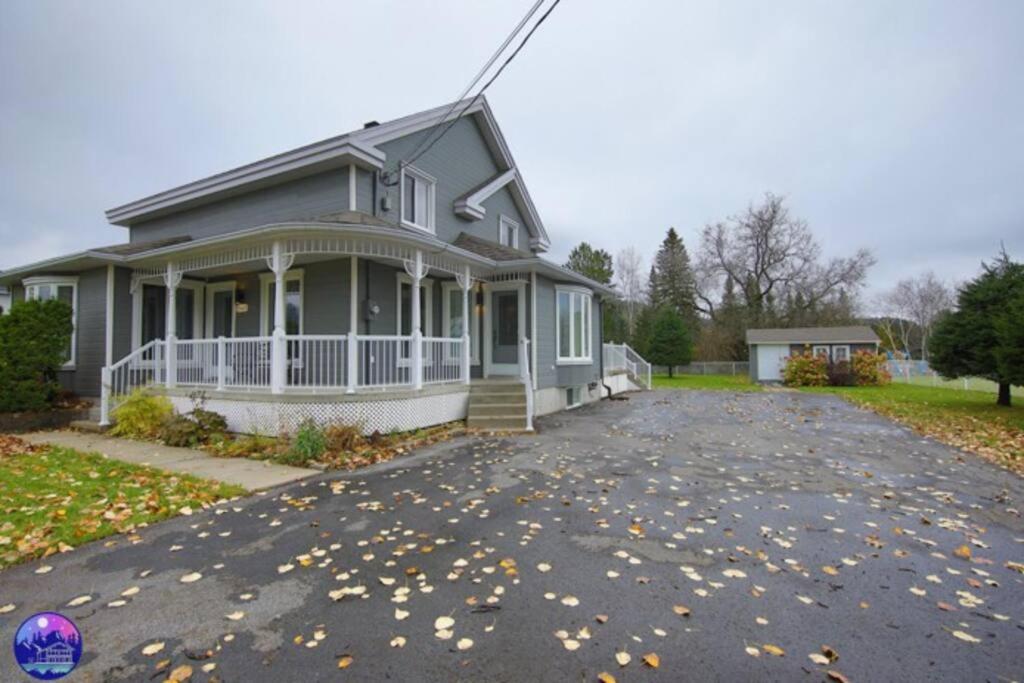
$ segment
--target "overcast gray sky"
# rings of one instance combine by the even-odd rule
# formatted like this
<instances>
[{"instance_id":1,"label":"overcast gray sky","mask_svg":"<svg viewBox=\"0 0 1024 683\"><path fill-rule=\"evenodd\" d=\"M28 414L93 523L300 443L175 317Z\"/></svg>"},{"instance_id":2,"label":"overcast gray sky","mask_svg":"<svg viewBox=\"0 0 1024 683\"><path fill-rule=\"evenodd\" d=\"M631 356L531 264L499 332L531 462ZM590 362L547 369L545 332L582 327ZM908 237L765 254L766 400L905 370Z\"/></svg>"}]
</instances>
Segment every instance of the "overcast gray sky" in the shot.
<instances>
[{"instance_id":1,"label":"overcast gray sky","mask_svg":"<svg viewBox=\"0 0 1024 683\"><path fill-rule=\"evenodd\" d=\"M676 226L694 253L702 225L738 212L767 190L786 195L793 213L807 220L830 256L870 247L879 259L869 278L875 292L928 267L947 279L966 279L1005 242L1012 255L1024 259L1024 1L663 2L565 0L487 94L554 242L550 256L560 261L583 238L612 252L633 244L649 259L668 226ZM209 2L4 0L0 10L0 269L88 247L127 241L127 232L104 222L104 209L287 149L357 128L369 119L385 120L441 104L455 97L533 1Z\"/></svg>"}]
</instances>

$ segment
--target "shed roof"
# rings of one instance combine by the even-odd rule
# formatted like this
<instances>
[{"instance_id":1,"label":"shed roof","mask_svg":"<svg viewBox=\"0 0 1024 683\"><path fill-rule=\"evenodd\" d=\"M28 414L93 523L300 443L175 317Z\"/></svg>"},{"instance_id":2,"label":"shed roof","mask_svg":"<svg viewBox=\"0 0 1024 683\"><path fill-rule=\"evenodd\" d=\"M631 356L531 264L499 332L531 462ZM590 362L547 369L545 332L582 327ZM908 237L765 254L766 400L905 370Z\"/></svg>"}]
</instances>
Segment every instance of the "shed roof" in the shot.
<instances>
[{"instance_id":1,"label":"shed roof","mask_svg":"<svg viewBox=\"0 0 1024 683\"><path fill-rule=\"evenodd\" d=\"M779 328L748 329L746 334L747 344L796 343L876 343L880 341L876 333L868 326L843 326L839 327Z\"/></svg>"}]
</instances>

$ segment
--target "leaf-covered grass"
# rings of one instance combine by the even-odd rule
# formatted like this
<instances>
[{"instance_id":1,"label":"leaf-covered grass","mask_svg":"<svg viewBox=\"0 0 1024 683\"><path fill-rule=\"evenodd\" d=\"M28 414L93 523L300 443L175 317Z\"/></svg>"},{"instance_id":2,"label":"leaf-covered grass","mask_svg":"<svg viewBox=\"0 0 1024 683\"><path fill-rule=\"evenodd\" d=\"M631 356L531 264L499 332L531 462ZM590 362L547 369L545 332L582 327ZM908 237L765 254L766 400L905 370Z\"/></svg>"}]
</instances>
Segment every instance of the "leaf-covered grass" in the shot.
<instances>
[{"instance_id":1,"label":"leaf-covered grass","mask_svg":"<svg viewBox=\"0 0 1024 683\"><path fill-rule=\"evenodd\" d=\"M677 375L671 378L666 375L654 375L652 381L655 389L687 389L710 390L749 391L762 391L761 385L751 382L747 375Z\"/></svg>"},{"instance_id":2,"label":"leaf-covered grass","mask_svg":"<svg viewBox=\"0 0 1024 683\"><path fill-rule=\"evenodd\" d=\"M48 555L117 533L130 532L141 523L150 523L176 515L184 508L197 508L218 500L244 494L244 488L122 462L93 453L84 453L65 448L51 447L37 452L0 456L0 568L30 559Z\"/></svg>"},{"instance_id":3,"label":"leaf-covered grass","mask_svg":"<svg viewBox=\"0 0 1024 683\"><path fill-rule=\"evenodd\" d=\"M837 394L886 416L906 424L921 433L935 438L945 443L971 451L1024 471L1024 396L1014 396L1017 405L1009 408L995 406L995 397L992 393L893 383L878 387L827 387L802 389L811 392Z\"/></svg>"}]
</instances>

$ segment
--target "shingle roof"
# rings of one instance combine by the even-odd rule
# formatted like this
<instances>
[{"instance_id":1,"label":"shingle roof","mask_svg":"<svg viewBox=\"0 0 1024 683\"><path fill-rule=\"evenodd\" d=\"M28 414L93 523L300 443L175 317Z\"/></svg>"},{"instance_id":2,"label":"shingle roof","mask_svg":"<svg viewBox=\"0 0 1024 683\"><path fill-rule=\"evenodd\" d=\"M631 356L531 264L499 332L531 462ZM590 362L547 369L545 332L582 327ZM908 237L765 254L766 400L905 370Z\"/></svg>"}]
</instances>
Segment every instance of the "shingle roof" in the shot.
<instances>
[{"instance_id":1,"label":"shingle roof","mask_svg":"<svg viewBox=\"0 0 1024 683\"><path fill-rule=\"evenodd\" d=\"M122 256L132 256L147 251L190 241L193 239L189 236L174 237L142 242L133 242L92 249L93 252L105 253Z\"/></svg>"},{"instance_id":2,"label":"shingle roof","mask_svg":"<svg viewBox=\"0 0 1024 683\"><path fill-rule=\"evenodd\" d=\"M462 231L454 241L453 245L479 255L498 261L510 261L531 258L532 254L471 235Z\"/></svg>"},{"instance_id":3,"label":"shingle roof","mask_svg":"<svg viewBox=\"0 0 1024 683\"><path fill-rule=\"evenodd\" d=\"M776 343L874 343L881 341L876 333L868 326L845 326L841 327L781 328L748 329L746 334L747 344Z\"/></svg>"}]
</instances>

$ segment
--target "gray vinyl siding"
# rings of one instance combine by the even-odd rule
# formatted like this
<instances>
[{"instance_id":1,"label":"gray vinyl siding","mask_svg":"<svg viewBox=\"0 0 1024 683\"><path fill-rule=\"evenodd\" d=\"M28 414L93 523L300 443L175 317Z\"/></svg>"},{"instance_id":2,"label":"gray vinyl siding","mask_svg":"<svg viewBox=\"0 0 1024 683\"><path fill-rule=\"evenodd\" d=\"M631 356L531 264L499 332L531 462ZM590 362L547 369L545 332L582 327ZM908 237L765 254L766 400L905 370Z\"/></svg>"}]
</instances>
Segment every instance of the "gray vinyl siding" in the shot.
<instances>
[{"instance_id":1,"label":"gray vinyl siding","mask_svg":"<svg viewBox=\"0 0 1024 683\"><path fill-rule=\"evenodd\" d=\"M537 276L537 366L538 388L580 386L600 379L600 355L601 351L600 306L596 294L592 299L592 363L584 365L557 365L556 334L557 308L555 287L557 283L542 276Z\"/></svg>"},{"instance_id":2,"label":"gray vinyl siding","mask_svg":"<svg viewBox=\"0 0 1024 683\"><path fill-rule=\"evenodd\" d=\"M323 172L224 199L133 225L130 230L130 242L146 241L181 236L189 236L196 239L279 222L309 220L325 214L348 210L348 167Z\"/></svg>"},{"instance_id":3,"label":"gray vinyl siding","mask_svg":"<svg viewBox=\"0 0 1024 683\"><path fill-rule=\"evenodd\" d=\"M415 161L414 167L436 179L435 215L435 233L440 239L451 243L462 231L492 241L497 241L497 211L501 211L517 222L525 229L525 223L515 206L506 187L483 203L488 212L483 220L477 221L462 219L454 213L454 201L493 177L500 171L473 117L459 120L437 144ZM417 133L380 145L388 157L387 168L396 168L399 161L410 157L413 150L422 139L423 133ZM380 189L391 197L391 211L379 213L382 217L395 222L400 222L401 187L395 186ZM520 236L521 248L528 248L528 243Z\"/></svg>"},{"instance_id":4,"label":"gray vinyl siding","mask_svg":"<svg viewBox=\"0 0 1024 683\"><path fill-rule=\"evenodd\" d=\"M76 362L70 388L79 396L99 396L101 370L105 363L105 333L107 268L99 268L83 272L79 276L76 321Z\"/></svg>"},{"instance_id":5,"label":"gray vinyl siding","mask_svg":"<svg viewBox=\"0 0 1024 683\"><path fill-rule=\"evenodd\" d=\"M128 355L131 351L132 321L133 302L131 291L131 269L118 267L115 271L115 284L113 318L114 337L113 342L113 359L115 363Z\"/></svg>"}]
</instances>

